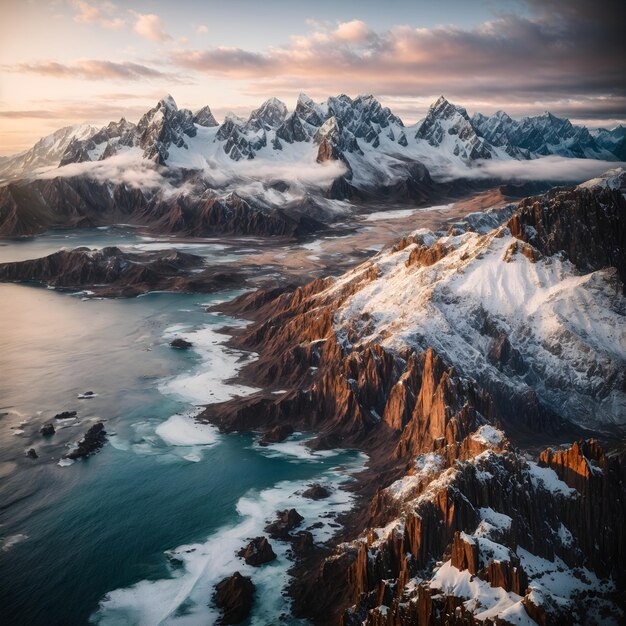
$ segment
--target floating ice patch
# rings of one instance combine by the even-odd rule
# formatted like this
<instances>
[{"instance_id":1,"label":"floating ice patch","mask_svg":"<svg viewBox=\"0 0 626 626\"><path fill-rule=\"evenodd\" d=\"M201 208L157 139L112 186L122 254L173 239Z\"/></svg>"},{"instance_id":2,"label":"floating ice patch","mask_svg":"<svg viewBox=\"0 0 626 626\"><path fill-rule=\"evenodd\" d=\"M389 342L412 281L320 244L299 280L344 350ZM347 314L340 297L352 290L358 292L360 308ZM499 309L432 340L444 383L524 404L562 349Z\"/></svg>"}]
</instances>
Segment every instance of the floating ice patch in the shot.
<instances>
[{"instance_id":1,"label":"floating ice patch","mask_svg":"<svg viewBox=\"0 0 626 626\"><path fill-rule=\"evenodd\" d=\"M58 461L57 465L61 467L68 467L74 463L74 459L72 459L63 458Z\"/></svg>"},{"instance_id":2,"label":"floating ice patch","mask_svg":"<svg viewBox=\"0 0 626 626\"><path fill-rule=\"evenodd\" d=\"M255 448L265 456L272 458L283 457L292 457L293 462L319 462L321 459L336 456L344 451L338 449L322 450L313 450L305 445L309 441L314 437L310 436L303 437L300 433L296 433L282 442L274 443L264 446L259 446L255 444Z\"/></svg>"},{"instance_id":3,"label":"floating ice patch","mask_svg":"<svg viewBox=\"0 0 626 626\"><path fill-rule=\"evenodd\" d=\"M184 459L191 462L200 462L202 459L202 453L199 451L195 452L192 452L183 456Z\"/></svg>"}]
</instances>

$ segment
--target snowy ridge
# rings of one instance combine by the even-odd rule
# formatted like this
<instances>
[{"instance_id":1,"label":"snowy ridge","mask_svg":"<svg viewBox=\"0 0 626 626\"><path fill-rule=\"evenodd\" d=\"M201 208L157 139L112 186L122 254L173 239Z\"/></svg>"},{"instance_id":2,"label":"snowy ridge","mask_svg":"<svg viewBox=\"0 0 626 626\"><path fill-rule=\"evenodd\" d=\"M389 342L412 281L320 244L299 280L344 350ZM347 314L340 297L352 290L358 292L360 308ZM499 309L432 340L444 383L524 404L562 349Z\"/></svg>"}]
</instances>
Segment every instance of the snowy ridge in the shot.
<instances>
[{"instance_id":1,"label":"snowy ridge","mask_svg":"<svg viewBox=\"0 0 626 626\"><path fill-rule=\"evenodd\" d=\"M30 149L21 153L0 160L0 180L18 177L34 172L41 168L58 166L71 143L75 141L83 141L95 133L97 129L87 124L81 124L62 128L41 139Z\"/></svg>"},{"instance_id":2,"label":"snowy ridge","mask_svg":"<svg viewBox=\"0 0 626 626\"><path fill-rule=\"evenodd\" d=\"M525 150L536 155L558 155L566 157L611 159L617 156L605 146L612 145L606 141L600 146L586 127L575 126L568 120L546 112L541 115L514 120L501 110L491 116L487 116L477 113L472 118L472 123L482 137L497 146L512 146L520 150Z\"/></svg>"},{"instance_id":3,"label":"snowy ridge","mask_svg":"<svg viewBox=\"0 0 626 626\"><path fill-rule=\"evenodd\" d=\"M171 95L163 98L135 124L124 119L99 129L85 125L63 129L43 139L30 150L0 162L0 175L6 179L37 174L37 168L63 166L73 163L102 161L134 147L141 147L143 159L173 169L190 169L211 173L216 164L222 164L222 155L235 162L253 160L269 164L280 162L305 169L312 163L330 160L342 162L347 169L342 175L356 188L391 186L416 176L416 166L426 167L434 177L472 177L474 166L485 162L525 160L547 155L615 160L624 156L610 151L619 144L619 131L606 131L598 141L585 128L573 126L569 121L548 114L516 121L501 112L489 117L477 114L470 118L465 109L449 102L442 96L433 104L424 120L407 128L400 118L370 95L353 98L343 95L328 98L325 103L316 103L302 93L292 113L278 98L270 98L245 119L230 114L220 125L207 105L196 111L178 107Z\"/></svg>"},{"instance_id":4,"label":"snowy ridge","mask_svg":"<svg viewBox=\"0 0 626 626\"><path fill-rule=\"evenodd\" d=\"M558 255L533 261L520 251L520 244L504 225L486 235L471 232L437 239L432 233L422 232L415 234L416 241L400 251L386 251L340 278L328 291L329 296L351 282L361 286L339 309L335 318L336 331L344 342L379 343L396 351L407 346L422 350L431 347L465 374L481 381L494 381L518 390L528 387L534 390L542 401L570 419L588 426L626 425L626 396L620 383L626 361L625 299L616 286L616 276L611 268L581 275L569 261ZM431 265L410 262L411 255L436 240L435 245L446 251L442 259ZM490 354L498 337L504 337L519 357L504 365L497 363ZM377 269L378 279L368 280L365 274L372 265ZM498 329L496 335L485 332L485 326Z\"/></svg>"}]
</instances>

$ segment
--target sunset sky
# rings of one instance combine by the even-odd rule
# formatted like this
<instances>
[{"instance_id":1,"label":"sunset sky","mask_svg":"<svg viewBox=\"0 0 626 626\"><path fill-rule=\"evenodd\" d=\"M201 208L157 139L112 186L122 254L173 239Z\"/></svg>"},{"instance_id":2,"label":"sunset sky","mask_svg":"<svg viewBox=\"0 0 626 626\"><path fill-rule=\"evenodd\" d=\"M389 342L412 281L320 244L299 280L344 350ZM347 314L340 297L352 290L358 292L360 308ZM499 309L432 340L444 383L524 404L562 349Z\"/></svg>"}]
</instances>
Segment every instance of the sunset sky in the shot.
<instances>
[{"instance_id":1,"label":"sunset sky","mask_svg":"<svg viewBox=\"0 0 626 626\"><path fill-rule=\"evenodd\" d=\"M430 103L441 94L470 110L490 113L502 108L515 117L549 110L589 125L611 127L626 120L626 9L620 0L439 0L433 3L414 0L264 0L203 0L104 2L93 0L0 0L0 155L25 150L40 137L64 125L87 121L99 125L124 116L134 121L163 95L171 92L179 105L194 109L208 103L219 120L228 110L244 115L269 96L278 96L291 108L301 90L319 101L330 95L372 93L409 123L420 120Z\"/></svg>"}]
</instances>

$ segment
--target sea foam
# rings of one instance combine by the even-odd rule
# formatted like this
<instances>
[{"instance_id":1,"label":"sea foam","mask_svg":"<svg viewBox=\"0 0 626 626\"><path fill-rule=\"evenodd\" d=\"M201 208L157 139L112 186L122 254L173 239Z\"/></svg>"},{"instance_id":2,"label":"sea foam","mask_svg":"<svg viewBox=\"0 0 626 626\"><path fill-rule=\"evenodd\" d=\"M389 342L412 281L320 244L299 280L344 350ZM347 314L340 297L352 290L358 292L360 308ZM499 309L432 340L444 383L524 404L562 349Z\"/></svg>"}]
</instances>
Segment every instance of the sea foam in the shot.
<instances>
[{"instance_id":1,"label":"sea foam","mask_svg":"<svg viewBox=\"0 0 626 626\"><path fill-rule=\"evenodd\" d=\"M337 530L336 516L350 509L354 495L340 488L341 484L351 479L351 474L363 468L366 457L361 454L344 466L327 469L313 479L333 487L329 498L317 501L305 498L301 493L313 480L282 481L270 488L259 491L252 490L238 500L237 507L237 521L217 531L203 543L183 545L166 553L167 557L178 565L172 568L171 577L158 580L144 580L130 587L114 590L104 597L91 621L104 625L131 623L145 626L154 624L191 626L200 623L216 623L218 616L217 609L209 603L215 584L236 571L251 577L256 588L255 602L249 624L253 626L265 626L276 621L276 616L290 611L291 602L285 590L289 582L288 572L293 563L288 556L289 542L270 540L278 559L258 568L247 565L236 553L252 537L264 534L263 530L268 521L274 519L277 510L294 507L305 519L296 530L310 530L316 543L326 542ZM289 623L297 625L301 622L292 619ZM344 451L334 451L335 456Z\"/></svg>"}]
</instances>

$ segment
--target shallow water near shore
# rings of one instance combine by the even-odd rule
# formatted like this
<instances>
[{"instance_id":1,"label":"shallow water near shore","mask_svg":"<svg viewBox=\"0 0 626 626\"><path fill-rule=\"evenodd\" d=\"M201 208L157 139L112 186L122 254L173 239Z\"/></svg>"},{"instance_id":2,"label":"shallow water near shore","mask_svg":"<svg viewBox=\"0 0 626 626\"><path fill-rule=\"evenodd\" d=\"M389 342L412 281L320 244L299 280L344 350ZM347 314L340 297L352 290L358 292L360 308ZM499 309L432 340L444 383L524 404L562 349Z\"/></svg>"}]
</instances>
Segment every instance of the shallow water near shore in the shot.
<instances>
[{"instance_id":1,"label":"shallow water near shore","mask_svg":"<svg viewBox=\"0 0 626 626\"><path fill-rule=\"evenodd\" d=\"M198 425L192 418L200 405L250 391L226 381L247 357L224 347L220 327L237 321L205 311L205 306L232 297L233 293L202 295L156 293L129 300L91 300L30 286L0 285L0 443L0 620L4 625L212 623L216 610L210 607L213 584L236 569L253 577L258 593L250 624L268 624L290 606L283 592L288 570L287 545L272 542L279 559L263 568L251 568L233 554L251 537L259 534L277 509L295 506L305 517L301 529L322 521L313 531L317 541L325 541L337 528L334 516L350 507L350 494L339 488L364 462L363 456L343 450L312 454L303 444L304 434L267 449L260 448L251 434L222 435L209 425ZM99 453L85 461L59 463L68 449L97 420L103 420L110 440ZM299 493L314 480L333 486L331 499L319 502L307 501ZM173 336L184 336L195 342L193 350L174 350L167 345ZM42 424L56 421L57 433L47 440L38 433ZM53 420L55 413L77 409L77 419ZM26 459L24 451L34 446L40 458ZM89 390L98 395L87 401L76 396Z\"/></svg>"}]
</instances>

